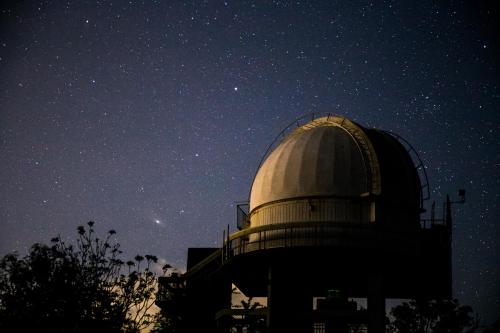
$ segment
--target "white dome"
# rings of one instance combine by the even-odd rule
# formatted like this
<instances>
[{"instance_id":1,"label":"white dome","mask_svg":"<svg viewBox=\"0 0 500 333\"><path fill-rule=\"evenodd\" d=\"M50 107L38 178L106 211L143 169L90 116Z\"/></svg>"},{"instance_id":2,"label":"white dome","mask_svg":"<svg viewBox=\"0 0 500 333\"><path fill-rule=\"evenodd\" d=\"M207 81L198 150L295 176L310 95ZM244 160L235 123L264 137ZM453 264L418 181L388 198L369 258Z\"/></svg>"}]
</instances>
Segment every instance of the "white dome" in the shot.
<instances>
[{"instance_id":1,"label":"white dome","mask_svg":"<svg viewBox=\"0 0 500 333\"><path fill-rule=\"evenodd\" d=\"M354 123L343 117L329 116L314 120L296 129L283 140L265 160L258 171L253 183L250 198L250 211L266 204L285 200L330 197L348 198L379 194L380 190L380 173L376 153L364 131Z\"/></svg>"}]
</instances>

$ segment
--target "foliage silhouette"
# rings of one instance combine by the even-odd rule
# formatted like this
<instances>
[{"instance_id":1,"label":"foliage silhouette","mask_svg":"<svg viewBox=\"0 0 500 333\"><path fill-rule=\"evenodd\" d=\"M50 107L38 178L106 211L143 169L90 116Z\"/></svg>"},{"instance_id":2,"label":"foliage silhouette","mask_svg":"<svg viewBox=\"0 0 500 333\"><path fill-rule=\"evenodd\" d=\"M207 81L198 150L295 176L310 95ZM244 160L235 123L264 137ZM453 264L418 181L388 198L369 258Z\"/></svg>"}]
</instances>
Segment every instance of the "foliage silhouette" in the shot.
<instances>
[{"instance_id":1,"label":"foliage silhouette","mask_svg":"<svg viewBox=\"0 0 500 333\"><path fill-rule=\"evenodd\" d=\"M389 332L394 333L464 333L473 332L477 327L477 323L472 316L472 309L468 306L463 306L459 304L458 300L413 300L404 303L392 309L391 314L393 318L389 326Z\"/></svg>"},{"instance_id":2,"label":"foliage silhouette","mask_svg":"<svg viewBox=\"0 0 500 333\"><path fill-rule=\"evenodd\" d=\"M186 281L183 275L168 264L163 267L164 276L159 279L159 287L157 301L162 303L161 310L156 316L154 326L150 333L187 333L185 318L186 311L188 311L188 307L186 291Z\"/></svg>"},{"instance_id":3,"label":"foliage silhouette","mask_svg":"<svg viewBox=\"0 0 500 333\"><path fill-rule=\"evenodd\" d=\"M254 302L253 297L249 297L247 301L241 299L241 305L244 311L242 320L243 324L239 327L233 327L233 330L237 332L245 332L249 333L258 332L264 332L265 328L265 322L263 318L255 317L250 314L258 308L264 307L258 302Z\"/></svg>"},{"instance_id":4,"label":"foliage silhouette","mask_svg":"<svg viewBox=\"0 0 500 333\"><path fill-rule=\"evenodd\" d=\"M93 228L95 222L88 222L87 227L79 226L76 246L66 243L59 237L53 238L50 245L34 244L27 255L20 259L16 253L8 254L0 260L0 331L73 332L105 331L110 332L138 332L142 329L151 325L155 317L150 311L154 303L154 296L156 289L156 277L150 266L158 260L153 255L137 256L126 264L119 258L122 252L119 244L111 239L116 232L111 229L103 240L98 237Z\"/></svg>"},{"instance_id":5,"label":"foliage silhouette","mask_svg":"<svg viewBox=\"0 0 500 333\"><path fill-rule=\"evenodd\" d=\"M229 330L232 333L239 333L241 332L252 333L265 332L265 322L264 318L254 315L255 310L265 307L261 303L254 301L254 298L250 296L251 297L245 297L240 300L240 304L235 306L236 309L242 309L243 313L240 320L235 321L230 325ZM236 288L233 288L232 292L237 295L242 293Z\"/></svg>"}]
</instances>

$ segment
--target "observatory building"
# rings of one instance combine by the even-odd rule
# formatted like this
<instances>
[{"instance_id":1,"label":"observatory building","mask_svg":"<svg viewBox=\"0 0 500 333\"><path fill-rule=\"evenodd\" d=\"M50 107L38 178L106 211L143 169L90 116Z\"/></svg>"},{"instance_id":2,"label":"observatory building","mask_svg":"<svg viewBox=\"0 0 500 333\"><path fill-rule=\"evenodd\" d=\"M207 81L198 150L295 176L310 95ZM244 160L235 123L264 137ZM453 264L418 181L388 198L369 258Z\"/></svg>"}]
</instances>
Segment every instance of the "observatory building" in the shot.
<instances>
[{"instance_id":1,"label":"observatory building","mask_svg":"<svg viewBox=\"0 0 500 333\"><path fill-rule=\"evenodd\" d=\"M363 127L343 117L328 115L289 127L283 131L265 155L254 178L248 204L237 206L237 232L225 231L221 247L212 249L189 249L186 279L189 310L186 314L190 332L230 332L229 328L241 317L263 318L261 332L275 333L296 332L323 332L348 333L355 327L366 327L369 333L385 333L385 300L389 298L451 298L451 212L449 199L444 206L442 219L435 219L434 204L429 221L420 219L430 192L425 170L416 152L404 139L382 130ZM249 297L267 297L267 307L252 311L231 309L232 284ZM366 309L358 308L352 298L366 299ZM165 308L169 296L160 296L156 303Z\"/></svg>"}]
</instances>

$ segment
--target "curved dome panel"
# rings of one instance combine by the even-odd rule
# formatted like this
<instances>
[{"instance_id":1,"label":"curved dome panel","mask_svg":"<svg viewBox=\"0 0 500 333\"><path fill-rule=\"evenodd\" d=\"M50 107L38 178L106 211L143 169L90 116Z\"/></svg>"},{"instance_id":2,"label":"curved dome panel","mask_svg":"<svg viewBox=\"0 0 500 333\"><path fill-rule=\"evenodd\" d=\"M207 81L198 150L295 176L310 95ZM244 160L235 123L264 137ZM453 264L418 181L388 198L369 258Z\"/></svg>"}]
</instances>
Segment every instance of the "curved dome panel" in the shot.
<instances>
[{"instance_id":1,"label":"curved dome panel","mask_svg":"<svg viewBox=\"0 0 500 333\"><path fill-rule=\"evenodd\" d=\"M401 223L401 221L414 221L418 224L421 207L422 196L420 179L413 161L408 153L407 149L393 136L386 132L374 129L366 129L366 132L372 143L375 149L379 163L381 172L381 185L383 189L383 194L378 201L378 219L387 223Z\"/></svg>"},{"instance_id":2,"label":"curved dome panel","mask_svg":"<svg viewBox=\"0 0 500 333\"><path fill-rule=\"evenodd\" d=\"M365 196L371 193L378 194L380 190L380 174L376 154L367 136L360 127L343 117L323 117L315 120L294 130L267 158L258 171L253 184L250 197L250 210L268 203L291 199L318 197L356 197Z\"/></svg>"}]
</instances>

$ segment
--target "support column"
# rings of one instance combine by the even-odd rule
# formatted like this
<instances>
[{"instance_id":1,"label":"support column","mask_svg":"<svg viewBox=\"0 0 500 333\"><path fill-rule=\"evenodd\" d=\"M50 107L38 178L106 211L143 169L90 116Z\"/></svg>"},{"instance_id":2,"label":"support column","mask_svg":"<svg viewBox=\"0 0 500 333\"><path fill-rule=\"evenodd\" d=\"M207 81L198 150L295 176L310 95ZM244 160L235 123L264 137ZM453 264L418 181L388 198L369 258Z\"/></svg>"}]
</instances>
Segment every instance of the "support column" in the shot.
<instances>
[{"instance_id":1,"label":"support column","mask_svg":"<svg viewBox=\"0 0 500 333\"><path fill-rule=\"evenodd\" d=\"M312 298L309 294L307 285L301 283L300 279L296 273L289 272L285 269L271 265L268 271L268 302L267 325L268 333L288 333L293 332L308 333L312 331L311 315L312 307Z\"/></svg>"},{"instance_id":2,"label":"support column","mask_svg":"<svg viewBox=\"0 0 500 333\"><path fill-rule=\"evenodd\" d=\"M268 268L267 285L267 305L268 311L267 309L266 324L267 332L270 333L272 328L274 313L273 314L274 310L275 312L273 304L274 302L274 297L272 287L272 283L273 275L272 268L271 264Z\"/></svg>"},{"instance_id":3,"label":"support column","mask_svg":"<svg viewBox=\"0 0 500 333\"><path fill-rule=\"evenodd\" d=\"M385 333L386 316L385 305L385 298L383 292L383 280L381 274L376 274L371 277L369 282L367 303L368 309L368 333Z\"/></svg>"}]
</instances>

